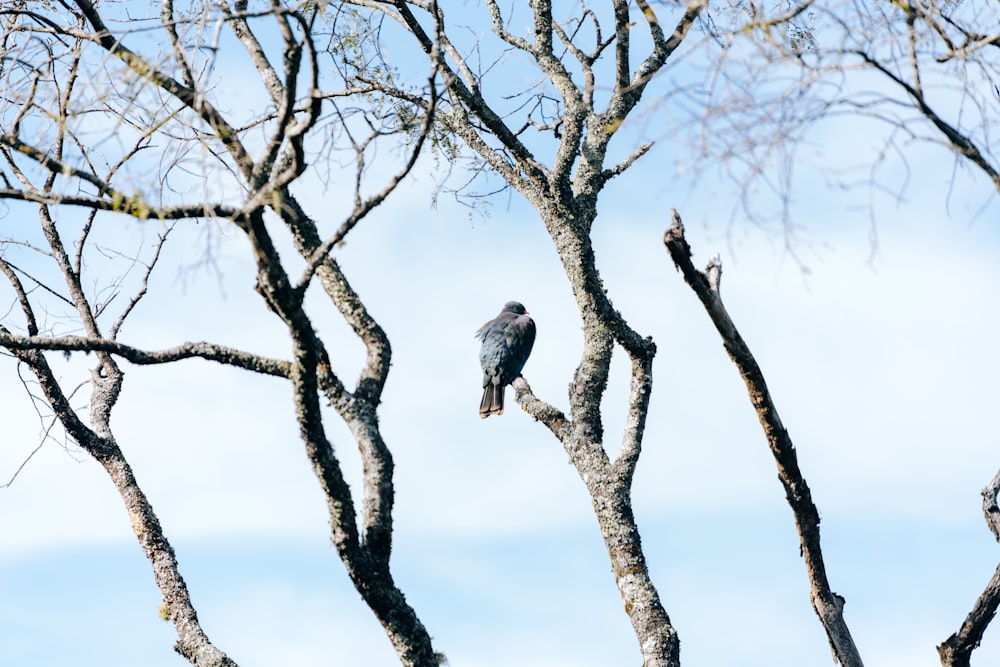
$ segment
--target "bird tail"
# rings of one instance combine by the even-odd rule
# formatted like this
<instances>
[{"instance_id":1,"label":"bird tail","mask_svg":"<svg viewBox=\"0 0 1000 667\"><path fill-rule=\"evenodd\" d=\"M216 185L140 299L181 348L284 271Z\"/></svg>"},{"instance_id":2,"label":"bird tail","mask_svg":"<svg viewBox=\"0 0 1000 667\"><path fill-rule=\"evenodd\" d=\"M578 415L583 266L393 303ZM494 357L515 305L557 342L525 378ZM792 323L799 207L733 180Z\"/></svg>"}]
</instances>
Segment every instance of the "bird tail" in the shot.
<instances>
[{"instance_id":1,"label":"bird tail","mask_svg":"<svg viewBox=\"0 0 1000 667\"><path fill-rule=\"evenodd\" d=\"M488 383L484 388L483 396L481 402L479 413L481 418L487 418L492 414L499 415L503 413L504 405L504 385L498 384Z\"/></svg>"}]
</instances>

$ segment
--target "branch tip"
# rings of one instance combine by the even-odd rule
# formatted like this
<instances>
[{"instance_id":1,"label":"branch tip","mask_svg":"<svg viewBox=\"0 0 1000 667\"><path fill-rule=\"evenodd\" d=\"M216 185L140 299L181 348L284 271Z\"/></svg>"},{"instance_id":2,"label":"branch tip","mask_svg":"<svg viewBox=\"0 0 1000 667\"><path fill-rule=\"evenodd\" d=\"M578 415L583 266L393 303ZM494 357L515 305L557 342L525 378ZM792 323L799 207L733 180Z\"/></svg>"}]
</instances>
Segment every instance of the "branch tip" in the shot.
<instances>
[{"instance_id":1,"label":"branch tip","mask_svg":"<svg viewBox=\"0 0 1000 667\"><path fill-rule=\"evenodd\" d=\"M711 258L706 267L705 272L710 288L718 298L720 295L720 290L722 271L721 255L717 254Z\"/></svg>"},{"instance_id":2,"label":"branch tip","mask_svg":"<svg viewBox=\"0 0 1000 667\"><path fill-rule=\"evenodd\" d=\"M671 212L671 223L669 231L674 233L678 236L682 238L684 237L684 227L680 215L676 209L672 207Z\"/></svg>"}]
</instances>

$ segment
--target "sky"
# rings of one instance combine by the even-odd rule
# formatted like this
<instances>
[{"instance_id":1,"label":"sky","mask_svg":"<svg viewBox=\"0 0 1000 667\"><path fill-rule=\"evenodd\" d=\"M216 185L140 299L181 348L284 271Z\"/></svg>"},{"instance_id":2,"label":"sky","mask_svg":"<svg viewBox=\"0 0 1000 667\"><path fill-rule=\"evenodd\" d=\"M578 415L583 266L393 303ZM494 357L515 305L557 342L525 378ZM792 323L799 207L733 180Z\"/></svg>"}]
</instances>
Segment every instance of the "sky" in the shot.
<instances>
[{"instance_id":1,"label":"sky","mask_svg":"<svg viewBox=\"0 0 1000 667\"><path fill-rule=\"evenodd\" d=\"M700 304L671 264L661 241L672 207L681 212L698 266L721 255L723 300L763 370L822 517L823 547L832 588L846 598L845 618L868 665L920 667L939 664L934 647L957 629L1000 561L1000 550L982 519L980 491L1000 468L995 422L1000 366L995 342L1000 284L998 199L940 150L915 147L904 197L869 200L864 190L832 191L804 173L791 210L798 229L791 248L781 234L732 217L731 185L708 174L693 185L676 178L676 157L666 140L604 192L594 233L598 264L612 300L633 327L657 342L652 405L632 496L651 574L680 637L684 666L831 665L829 647L808 600L809 589L789 508L744 386ZM538 324L538 339L523 373L537 396L566 411L567 387L581 352L580 328L569 287L544 228L520 198L499 195L485 211L472 211L443 197L431 206L432 163L423 161L412 179L351 234L335 256L391 339L395 356L379 418L397 464L393 573L451 666L637 665L642 659L616 589L588 497L567 456L546 429L512 405L501 418L479 419L480 376L474 332L509 299L522 300ZM163 367L124 366L127 379L111 425L175 548L203 627L213 641L244 667L279 664L388 666L398 663L379 625L353 589L330 542L324 502L296 432L289 388L282 382L194 360ZM47 439L37 451L43 428L11 359L0 359L1 481L27 462L0 497L0 644L9 665L187 665L172 649L174 629L156 615L161 598L115 491L103 471L74 445ZM236 229L205 222L175 229L149 295L123 330L122 341L158 350L188 340L209 340L268 355L289 356L282 329L253 292L254 272L247 244ZM343 378L356 376L364 351L315 292L309 303ZM624 421L629 369L618 351L604 408L607 448L614 453ZM349 480L358 489L361 466L347 430L329 413L330 434ZM307 181L299 191L304 205L320 217L342 193ZM972 664L991 665L1000 660L1000 630L991 628ZM150 238L156 227L132 224L106 231L127 242ZM84 378L89 358L78 355L59 366L67 379ZM849 136L864 150L873 150L874 136L858 129ZM839 126L822 138L832 154L842 149ZM210 239L215 265L196 267Z\"/></svg>"}]
</instances>

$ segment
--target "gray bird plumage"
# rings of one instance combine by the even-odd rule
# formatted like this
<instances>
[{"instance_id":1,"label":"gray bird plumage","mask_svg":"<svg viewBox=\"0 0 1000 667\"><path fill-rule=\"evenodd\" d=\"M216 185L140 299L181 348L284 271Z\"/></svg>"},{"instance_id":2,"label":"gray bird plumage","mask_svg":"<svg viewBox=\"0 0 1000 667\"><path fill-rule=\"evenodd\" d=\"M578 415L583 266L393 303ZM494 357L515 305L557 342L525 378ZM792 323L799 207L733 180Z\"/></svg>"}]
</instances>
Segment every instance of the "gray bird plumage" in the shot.
<instances>
[{"instance_id":1,"label":"gray bird plumage","mask_svg":"<svg viewBox=\"0 0 1000 667\"><path fill-rule=\"evenodd\" d=\"M479 413L482 418L503 413L505 387L519 376L532 350L536 332L535 323L520 302L510 301L504 305L499 315L482 326L475 335L482 341L480 360L483 371L483 393Z\"/></svg>"}]
</instances>

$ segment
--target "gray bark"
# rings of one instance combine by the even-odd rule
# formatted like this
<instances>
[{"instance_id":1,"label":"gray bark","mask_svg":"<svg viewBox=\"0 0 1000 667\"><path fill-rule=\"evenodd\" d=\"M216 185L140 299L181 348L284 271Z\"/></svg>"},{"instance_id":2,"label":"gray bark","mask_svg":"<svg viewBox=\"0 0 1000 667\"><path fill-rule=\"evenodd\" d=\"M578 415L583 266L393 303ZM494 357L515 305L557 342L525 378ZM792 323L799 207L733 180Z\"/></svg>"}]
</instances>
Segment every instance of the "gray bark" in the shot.
<instances>
[{"instance_id":1,"label":"gray bark","mask_svg":"<svg viewBox=\"0 0 1000 667\"><path fill-rule=\"evenodd\" d=\"M449 41L444 7L397 0L390 2L357 2L359 6L380 9L410 33L441 74L447 108L438 110L438 120L459 137L534 207L551 237L577 304L584 334L582 356L569 388L569 416L534 396L523 377L515 383L519 404L558 438L588 490L620 594L647 666L679 666L679 639L649 574L631 504L631 481L640 453L652 382L652 361L657 347L632 328L610 302L601 280L589 233L597 218L597 200L604 185L644 154L650 146L642 146L620 164L606 165L609 145L617 129L637 105L649 81L683 41L706 3L700 0L689 3L668 36L651 6L643 1L636 3L643 17L642 26L652 46L636 64L630 37L640 27L632 24L627 0L614 0L611 37L588 51L580 47L554 16L550 0L534 0L530 5L534 23L528 37L510 32L497 2L487 1L495 35L508 46L529 56L563 104L558 119L547 125L535 123L540 131L552 131L559 142L550 157L535 153L484 98L478 77ZM601 409L613 350L618 345L629 357L632 369L628 416L619 456L612 462L605 451ZM607 50L613 59L615 71L608 81L599 81L594 65ZM612 91L604 108L598 108L594 93L601 84ZM583 74L575 77L563 58L564 50ZM404 95L387 88L388 95Z\"/></svg>"}]
</instances>

